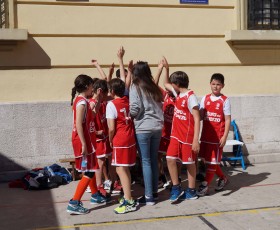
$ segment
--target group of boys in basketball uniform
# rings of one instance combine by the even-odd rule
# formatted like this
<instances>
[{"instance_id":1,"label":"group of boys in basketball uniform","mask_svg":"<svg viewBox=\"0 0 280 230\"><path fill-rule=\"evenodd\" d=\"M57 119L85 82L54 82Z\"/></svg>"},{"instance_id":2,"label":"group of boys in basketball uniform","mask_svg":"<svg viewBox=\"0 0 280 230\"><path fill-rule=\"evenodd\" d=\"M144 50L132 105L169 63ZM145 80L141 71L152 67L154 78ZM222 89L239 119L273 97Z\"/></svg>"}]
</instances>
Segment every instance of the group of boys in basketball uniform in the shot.
<instances>
[{"instance_id":1,"label":"group of boys in basketball uniform","mask_svg":"<svg viewBox=\"0 0 280 230\"><path fill-rule=\"evenodd\" d=\"M229 99L221 93L224 83L224 78L222 74L213 74L210 81L211 93L203 97L200 106L193 91L188 89L189 79L186 73L181 71L175 71L169 78L169 66L165 57L159 63L160 72L165 69L163 84L165 88L163 105L164 125L159 152L166 152L166 160L172 185L169 199L172 204L180 200L194 200L209 193L209 186L215 174L218 175L216 191L220 191L229 181L220 168L221 155L228 135L231 117ZM128 90L131 83L131 74L132 62L129 63L127 75L123 66L124 50L122 46L118 52L120 64L121 79L113 79L108 82L109 89L104 85L108 83L104 80L91 81L86 77L79 75L75 82L75 86L72 90L72 102L77 91L79 93L73 102L74 125L72 139L77 171L81 171L81 163L83 156L87 156L87 169L77 187L75 194L68 204L67 211L72 214L84 214L90 211L82 205L81 198L87 187L89 186L92 194L91 199L92 204L108 203L112 201L108 193L102 193L100 186L102 178L97 172L99 166L95 157L104 158L110 156L110 165L116 166L116 170L122 184L124 196L119 200L119 206L113 210L116 214L121 214L137 210L137 202L131 197L131 176L128 168L136 164L136 148L135 133L132 120L129 115L129 109ZM196 165L197 157L203 158L207 166L205 179L197 189L195 184L196 174ZM188 185L187 189L182 189L179 177L178 162L187 166ZM103 73L95 60L95 64L102 77ZM200 125L202 119L202 131L200 140ZM111 100L107 105L108 92ZM113 173L110 173L111 178L116 179ZM106 182L109 176L104 175ZM101 173L105 164L101 165ZM159 76L154 79L158 82ZM109 71L111 76L113 71Z\"/></svg>"}]
</instances>

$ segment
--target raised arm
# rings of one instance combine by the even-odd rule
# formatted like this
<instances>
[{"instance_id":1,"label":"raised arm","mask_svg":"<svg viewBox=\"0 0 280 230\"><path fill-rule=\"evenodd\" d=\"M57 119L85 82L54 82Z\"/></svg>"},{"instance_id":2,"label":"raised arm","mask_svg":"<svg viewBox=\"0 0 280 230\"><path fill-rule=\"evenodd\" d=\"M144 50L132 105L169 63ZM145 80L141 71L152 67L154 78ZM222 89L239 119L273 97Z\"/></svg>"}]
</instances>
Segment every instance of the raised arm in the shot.
<instances>
[{"instance_id":1,"label":"raised arm","mask_svg":"<svg viewBox=\"0 0 280 230\"><path fill-rule=\"evenodd\" d=\"M123 62L123 57L125 53L125 51L123 47L124 46L121 46L117 53L118 58L119 62L120 74L120 79L124 81L124 83L126 78L125 74L125 70Z\"/></svg>"},{"instance_id":2,"label":"raised arm","mask_svg":"<svg viewBox=\"0 0 280 230\"><path fill-rule=\"evenodd\" d=\"M125 82L125 86L128 90L130 88L132 76L133 62L133 60L130 60L128 66L128 71Z\"/></svg>"},{"instance_id":3,"label":"raised arm","mask_svg":"<svg viewBox=\"0 0 280 230\"><path fill-rule=\"evenodd\" d=\"M163 84L170 83L169 78L169 65L166 58L163 56L162 62L164 70L163 80Z\"/></svg>"},{"instance_id":4,"label":"raised arm","mask_svg":"<svg viewBox=\"0 0 280 230\"><path fill-rule=\"evenodd\" d=\"M163 63L161 59L158 64L158 69L156 74L154 78L154 82L158 85L159 81L163 68Z\"/></svg>"},{"instance_id":5,"label":"raised arm","mask_svg":"<svg viewBox=\"0 0 280 230\"><path fill-rule=\"evenodd\" d=\"M162 60L162 61L165 71L163 78L163 84L166 90L171 91L169 92L173 92L173 87L170 82L169 77L169 65L166 58L164 56Z\"/></svg>"},{"instance_id":6,"label":"raised arm","mask_svg":"<svg viewBox=\"0 0 280 230\"><path fill-rule=\"evenodd\" d=\"M108 81L107 79L108 82L112 79L114 72L115 65L113 62L109 69L109 70Z\"/></svg>"},{"instance_id":7,"label":"raised arm","mask_svg":"<svg viewBox=\"0 0 280 230\"><path fill-rule=\"evenodd\" d=\"M93 58L92 63L97 69L100 75L101 79L102 79L107 81L108 79L107 75L105 73L95 58L94 60Z\"/></svg>"}]
</instances>

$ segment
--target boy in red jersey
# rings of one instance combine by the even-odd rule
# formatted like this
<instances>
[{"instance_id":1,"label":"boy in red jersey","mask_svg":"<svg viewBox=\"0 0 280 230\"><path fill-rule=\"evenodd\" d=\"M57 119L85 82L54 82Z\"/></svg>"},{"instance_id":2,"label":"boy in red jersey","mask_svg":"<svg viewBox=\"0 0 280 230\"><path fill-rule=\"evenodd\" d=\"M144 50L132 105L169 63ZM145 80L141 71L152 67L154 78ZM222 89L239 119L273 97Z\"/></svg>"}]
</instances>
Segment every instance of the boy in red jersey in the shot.
<instances>
[{"instance_id":1,"label":"boy in red jersey","mask_svg":"<svg viewBox=\"0 0 280 230\"><path fill-rule=\"evenodd\" d=\"M113 210L116 214L121 214L137 210L135 201L131 198L131 177L129 167L135 165L136 161L136 147L135 134L134 130L133 123L129 115L129 101L127 96L124 96L125 90L125 83L120 79L114 79L109 82L110 95L114 97L113 101L108 102L106 109L106 116L109 129L109 140L110 144L113 149L112 166L116 166L116 170L122 184L124 193L124 199L122 199L120 206Z\"/></svg>"},{"instance_id":2,"label":"boy in red jersey","mask_svg":"<svg viewBox=\"0 0 280 230\"><path fill-rule=\"evenodd\" d=\"M175 202L179 199L197 199L195 187L196 167L195 162L199 148L199 143L200 119L198 103L195 95L193 91L188 89L189 81L187 74L181 71L176 71L170 77L170 83L165 84L166 89L174 89L178 95L176 99L173 118L170 143L167 152L167 163L173 186L172 186L170 198L171 203ZM178 160L187 165L188 179L188 188L184 191L181 187L178 177L178 171L176 161Z\"/></svg>"},{"instance_id":3,"label":"boy in red jersey","mask_svg":"<svg viewBox=\"0 0 280 230\"><path fill-rule=\"evenodd\" d=\"M210 185L213 179L215 174L219 177L217 185L215 191L221 191L228 181L224 175L220 167L220 163L222 156L224 146L229 132L231 119L231 111L229 98L220 93L224 86L224 77L221 73L216 73L211 76L210 85L212 93L207 95L202 98L200 106L200 112L203 123L201 138L201 147L199 157L204 158L207 166L205 179L199 187L197 193L199 196L203 196L207 194Z\"/></svg>"}]
</instances>

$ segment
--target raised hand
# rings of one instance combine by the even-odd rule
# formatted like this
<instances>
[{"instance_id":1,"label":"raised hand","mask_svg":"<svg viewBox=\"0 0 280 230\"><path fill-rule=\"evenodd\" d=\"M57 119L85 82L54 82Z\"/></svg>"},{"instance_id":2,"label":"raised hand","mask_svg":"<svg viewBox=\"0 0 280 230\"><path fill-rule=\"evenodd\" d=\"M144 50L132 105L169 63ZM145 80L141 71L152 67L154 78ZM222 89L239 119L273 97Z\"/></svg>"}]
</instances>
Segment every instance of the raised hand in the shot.
<instances>
[{"instance_id":1,"label":"raised hand","mask_svg":"<svg viewBox=\"0 0 280 230\"><path fill-rule=\"evenodd\" d=\"M94 66L99 66L99 65L96 59L94 59L93 58L92 63Z\"/></svg>"},{"instance_id":2,"label":"raised hand","mask_svg":"<svg viewBox=\"0 0 280 230\"><path fill-rule=\"evenodd\" d=\"M117 55L119 59L123 59L124 53L125 55L125 51L123 47L124 46L121 46L117 53Z\"/></svg>"},{"instance_id":3,"label":"raised hand","mask_svg":"<svg viewBox=\"0 0 280 230\"><path fill-rule=\"evenodd\" d=\"M169 69L169 65L166 58L163 56L162 61L162 65L163 63L164 68Z\"/></svg>"},{"instance_id":4,"label":"raised hand","mask_svg":"<svg viewBox=\"0 0 280 230\"><path fill-rule=\"evenodd\" d=\"M109 75L112 76L114 72L115 65L113 62L109 68Z\"/></svg>"}]
</instances>

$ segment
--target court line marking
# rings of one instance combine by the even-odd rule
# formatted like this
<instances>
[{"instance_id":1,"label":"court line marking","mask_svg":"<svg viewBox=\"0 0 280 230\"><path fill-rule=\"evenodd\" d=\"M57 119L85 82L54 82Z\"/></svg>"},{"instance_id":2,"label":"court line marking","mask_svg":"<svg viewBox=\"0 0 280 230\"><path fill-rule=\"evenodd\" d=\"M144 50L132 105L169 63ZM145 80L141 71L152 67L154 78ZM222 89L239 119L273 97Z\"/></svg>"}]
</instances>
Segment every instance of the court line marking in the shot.
<instances>
[{"instance_id":1,"label":"court line marking","mask_svg":"<svg viewBox=\"0 0 280 230\"><path fill-rule=\"evenodd\" d=\"M233 210L217 212L209 213L201 213L185 215L175 216L160 217L152 218L140 219L136 219L124 221L113 221L109 222L91 223L81 223L70 226L60 226L41 228L36 228L36 230L47 230L64 229L77 228L77 227L81 228L90 227L99 227L104 226L121 225L130 224L145 223L161 221L169 221L181 219L188 219L196 217L210 217L222 215L233 214L242 214L246 213L255 214L259 213L261 211L269 211L280 210L280 206L273 206L271 207L263 207L252 209L247 209Z\"/></svg>"},{"instance_id":2,"label":"court line marking","mask_svg":"<svg viewBox=\"0 0 280 230\"><path fill-rule=\"evenodd\" d=\"M198 218L202 220L210 229L214 230L218 230L212 223L207 220L202 216L198 216Z\"/></svg>"}]
</instances>

